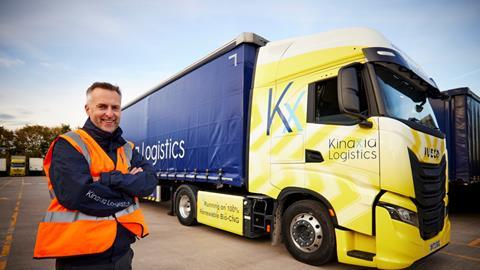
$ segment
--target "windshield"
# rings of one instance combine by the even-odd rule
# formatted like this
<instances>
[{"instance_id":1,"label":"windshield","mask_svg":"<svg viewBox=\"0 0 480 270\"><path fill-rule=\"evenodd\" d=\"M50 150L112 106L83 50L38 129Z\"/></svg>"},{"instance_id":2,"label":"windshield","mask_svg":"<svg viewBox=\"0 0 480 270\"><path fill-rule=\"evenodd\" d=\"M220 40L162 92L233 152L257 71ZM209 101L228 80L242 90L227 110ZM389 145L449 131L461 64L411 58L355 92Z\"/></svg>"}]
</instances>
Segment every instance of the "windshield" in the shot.
<instances>
[{"instance_id":1,"label":"windshield","mask_svg":"<svg viewBox=\"0 0 480 270\"><path fill-rule=\"evenodd\" d=\"M385 105L388 115L397 118L409 121L416 122L433 129L437 129L438 127L433 111L428 100L425 93L415 88L414 86L386 68L379 65L374 65L379 86L382 90L385 98Z\"/></svg>"},{"instance_id":2,"label":"windshield","mask_svg":"<svg viewBox=\"0 0 480 270\"><path fill-rule=\"evenodd\" d=\"M17 168L21 168L25 167L25 163L13 163L12 162L11 167Z\"/></svg>"}]
</instances>

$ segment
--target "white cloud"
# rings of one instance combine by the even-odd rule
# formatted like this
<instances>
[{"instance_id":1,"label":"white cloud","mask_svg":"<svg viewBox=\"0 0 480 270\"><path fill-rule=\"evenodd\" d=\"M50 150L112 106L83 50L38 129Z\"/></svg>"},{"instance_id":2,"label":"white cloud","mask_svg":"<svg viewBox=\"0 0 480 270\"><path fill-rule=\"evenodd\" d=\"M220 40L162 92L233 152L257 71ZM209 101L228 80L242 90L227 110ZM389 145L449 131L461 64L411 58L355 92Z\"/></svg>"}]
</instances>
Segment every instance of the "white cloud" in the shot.
<instances>
[{"instance_id":1,"label":"white cloud","mask_svg":"<svg viewBox=\"0 0 480 270\"><path fill-rule=\"evenodd\" d=\"M22 60L17 58L16 59L12 59L0 57L0 66L2 66L8 68L16 66L25 64L26 63Z\"/></svg>"}]
</instances>

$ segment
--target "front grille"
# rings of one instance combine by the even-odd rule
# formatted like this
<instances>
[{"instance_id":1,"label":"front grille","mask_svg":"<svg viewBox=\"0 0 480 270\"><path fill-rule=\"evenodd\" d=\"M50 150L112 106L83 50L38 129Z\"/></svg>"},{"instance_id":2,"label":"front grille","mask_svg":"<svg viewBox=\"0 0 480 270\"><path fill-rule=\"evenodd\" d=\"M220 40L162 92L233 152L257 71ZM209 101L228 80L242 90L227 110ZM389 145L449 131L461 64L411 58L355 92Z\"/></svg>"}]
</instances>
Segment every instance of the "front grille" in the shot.
<instances>
[{"instance_id":1,"label":"front grille","mask_svg":"<svg viewBox=\"0 0 480 270\"><path fill-rule=\"evenodd\" d=\"M446 179L446 165L445 156L443 156L441 162L438 164L421 163L410 149L409 154L412 170L412 174L414 183L415 197L414 201L418 210L419 225L421 237L425 240L429 239L435 236L443 229L445 213L445 203L444 203Z\"/></svg>"}]
</instances>

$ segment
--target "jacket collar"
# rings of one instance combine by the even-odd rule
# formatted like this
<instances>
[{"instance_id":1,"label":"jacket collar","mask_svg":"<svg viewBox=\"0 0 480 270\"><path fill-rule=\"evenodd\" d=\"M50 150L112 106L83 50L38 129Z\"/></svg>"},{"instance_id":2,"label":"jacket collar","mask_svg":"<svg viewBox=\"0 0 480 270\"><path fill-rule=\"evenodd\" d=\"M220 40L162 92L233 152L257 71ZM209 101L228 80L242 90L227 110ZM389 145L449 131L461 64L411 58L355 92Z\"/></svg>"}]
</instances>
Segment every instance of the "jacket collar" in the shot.
<instances>
[{"instance_id":1,"label":"jacket collar","mask_svg":"<svg viewBox=\"0 0 480 270\"><path fill-rule=\"evenodd\" d=\"M117 148L124 145L126 142L121 136L123 132L121 128L119 127L112 133L104 131L95 126L91 121L89 117L82 128L107 152Z\"/></svg>"}]
</instances>

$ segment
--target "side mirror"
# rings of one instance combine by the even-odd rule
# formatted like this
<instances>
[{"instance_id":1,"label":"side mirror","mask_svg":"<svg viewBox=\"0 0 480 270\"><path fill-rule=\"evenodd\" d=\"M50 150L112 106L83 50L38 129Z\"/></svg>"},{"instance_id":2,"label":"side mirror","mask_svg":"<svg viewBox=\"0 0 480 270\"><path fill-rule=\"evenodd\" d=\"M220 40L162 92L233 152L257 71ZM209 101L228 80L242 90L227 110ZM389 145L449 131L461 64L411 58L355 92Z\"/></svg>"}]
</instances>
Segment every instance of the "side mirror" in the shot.
<instances>
[{"instance_id":1,"label":"side mirror","mask_svg":"<svg viewBox=\"0 0 480 270\"><path fill-rule=\"evenodd\" d=\"M340 69L338 79L338 94L339 108L341 112L359 114L360 112L359 89L359 85L357 75L357 70L352 66Z\"/></svg>"},{"instance_id":2,"label":"side mirror","mask_svg":"<svg viewBox=\"0 0 480 270\"><path fill-rule=\"evenodd\" d=\"M340 69L338 76L338 99L340 112L348 114L360 119L362 121L358 124L363 127L370 128L374 125L371 122L367 121L367 117L366 117L360 113L360 100L359 96L360 86L358 81L357 70L354 64Z\"/></svg>"}]
</instances>

